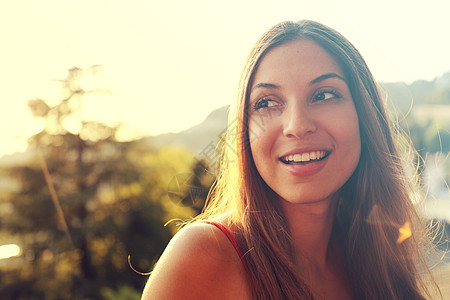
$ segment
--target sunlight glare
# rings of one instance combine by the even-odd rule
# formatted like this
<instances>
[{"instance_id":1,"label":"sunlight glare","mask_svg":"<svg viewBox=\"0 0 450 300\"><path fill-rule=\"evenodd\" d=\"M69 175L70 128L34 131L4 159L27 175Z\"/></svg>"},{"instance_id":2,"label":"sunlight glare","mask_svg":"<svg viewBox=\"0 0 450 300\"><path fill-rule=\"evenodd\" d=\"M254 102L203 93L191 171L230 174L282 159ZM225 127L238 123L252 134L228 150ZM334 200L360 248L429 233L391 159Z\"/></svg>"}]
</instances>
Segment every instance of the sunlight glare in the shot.
<instances>
[{"instance_id":1,"label":"sunlight glare","mask_svg":"<svg viewBox=\"0 0 450 300\"><path fill-rule=\"evenodd\" d=\"M387 214L380 206L381 205L375 204L377 205L374 205L367 218L366 217L366 222L373 225L385 225L394 226L394 223L390 219Z\"/></svg>"},{"instance_id":2,"label":"sunlight glare","mask_svg":"<svg viewBox=\"0 0 450 300\"><path fill-rule=\"evenodd\" d=\"M70 117L66 117L62 122L63 127L68 131L73 134L79 134L80 130L81 130L82 126L81 120L76 116L68 116Z\"/></svg>"},{"instance_id":3,"label":"sunlight glare","mask_svg":"<svg viewBox=\"0 0 450 300\"><path fill-rule=\"evenodd\" d=\"M81 87L84 91L94 91L99 89L103 90L107 90L110 89L107 82L106 83L105 77L102 76L97 74L86 74L80 79L80 83Z\"/></svg>"},{"instance_id":4,"label":"sunlight glare","mask_svg":"<svg viewBox=\"0 0 450 300\"><path fill-rule=\"evenodd\" d=\"M401 226L397 223L392 221L389 217L387 213L378 205L374 205L366 220L367 223L373 225L398 227L399 235L397 240L397 244L400 244L412 236L411 225L409 221L407 221Z\"/></svg>"},{"instance_id":5,"label":"sunlight glare","mask_svg":"<svg viewBox=\"0 0 450 300\"><path fill-rule=\"evenodd\" d=\"M18 256L21 254L21 250L19 246L15 244L6 244L8 245L4 245L0 246L0 259L5 259L13 257Z\"/></svg>"},{"instance_id":6,"label":"sunlight glare","mask_svg":"<svg viewBox=\"0 0 450 300\"><path fill-rule=\"evenodd\" d=\"M397 244L400 244L407 239L412 236L411 227L411 226L410 222L405 222L405 224L401 227L399 229L399 236L397 242Z\"/></svg>"}]
</instances>

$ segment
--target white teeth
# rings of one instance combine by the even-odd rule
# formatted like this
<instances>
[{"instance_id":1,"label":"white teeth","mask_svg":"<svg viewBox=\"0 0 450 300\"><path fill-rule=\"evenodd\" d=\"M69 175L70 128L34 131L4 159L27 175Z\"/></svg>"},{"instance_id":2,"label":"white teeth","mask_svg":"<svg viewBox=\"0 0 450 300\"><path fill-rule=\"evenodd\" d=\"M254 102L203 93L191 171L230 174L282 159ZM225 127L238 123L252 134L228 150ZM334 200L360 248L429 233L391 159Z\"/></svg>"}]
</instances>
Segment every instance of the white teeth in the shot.
<instances>
[{"instance_id":1,"label":"white teeth","mask_svg":"<svg viewBox=\"0 0 450 300\"><path fill-rule=\"evenodd\" d=\"M309 153L303 153L302 156L302 160L303 162L308 161L310 160L310 156Z\"/></svg>"},{"instance_id":2,"label":"white teeth","mask_svg":"<svg viewBox=\"0 0 450 300\"><path fill-rule=\"evenodd\" d=\"M324 151L311 151L313 152L299 154L289 155L286 156L281 159L288 162L307 162L313 160L317 160L323 158L326 154L326 152Z\"/></svg>"}]
</instances>

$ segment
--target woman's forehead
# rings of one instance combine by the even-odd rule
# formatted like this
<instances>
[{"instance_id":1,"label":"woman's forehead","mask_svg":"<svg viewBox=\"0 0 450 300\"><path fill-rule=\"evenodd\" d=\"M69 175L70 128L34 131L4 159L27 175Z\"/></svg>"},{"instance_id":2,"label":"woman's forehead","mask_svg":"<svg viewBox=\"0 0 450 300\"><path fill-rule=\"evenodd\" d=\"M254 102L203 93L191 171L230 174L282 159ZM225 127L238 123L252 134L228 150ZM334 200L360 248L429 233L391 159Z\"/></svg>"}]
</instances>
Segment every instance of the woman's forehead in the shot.
<instances>
[{"instance_id":1,"label":"woman's forehead","mask_svg":"<svg viewBox=\"0 0 450 300\"><path fill-rule=\"evenodd\" d=\"M296 40L270 49L261 60L257 69L256 69L251 88L262 83L270 83L277 84L286 79L295 78L300 80L304 79L309 81L328 73L334 73L344 78L343 72L337 61L322 47L315 42L310 40Z\"/></svg>"}]
</instances>

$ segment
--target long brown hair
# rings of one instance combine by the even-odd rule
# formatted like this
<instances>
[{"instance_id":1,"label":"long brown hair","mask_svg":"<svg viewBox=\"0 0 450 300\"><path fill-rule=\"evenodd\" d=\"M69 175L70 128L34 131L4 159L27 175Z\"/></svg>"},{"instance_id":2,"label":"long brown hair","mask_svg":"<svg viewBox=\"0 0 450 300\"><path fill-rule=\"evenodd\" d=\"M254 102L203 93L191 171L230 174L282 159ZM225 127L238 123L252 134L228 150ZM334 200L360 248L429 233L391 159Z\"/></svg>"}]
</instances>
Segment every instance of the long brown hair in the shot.
<instances>
[{"instance_id":1,"label":"long brown hair","mask_svg":"<svg viewBox=\"0 0 450 300\"><path fill-rule=\"evenodd\" d=\"M342 68L354 101L360 124L361 146L361 158L356 170L339 192L340 201L333 232L341 241L345 255L347 270L355 297L359 299L425 299L423 295L429 295L420 273L428 269L421 251L421 242L426 240L424 231L411 200L412 188L403 167L403 163L395 144L394 135L377 85L364 60L352 44L336 31L319 23L311 21L288 22L278 24L270 29L256 42L249 55L240 81L238 97L230 110L227 136L223 141L223 156L217 181L210 193L207 207L197 220L214 218L226 214L226 225L235 230L237 240L246 253L245 258L250 270L253 296L258 299L313 299L313 294L303 280L298 277L293 261L292 245L288 227L281 208L273 192L261 178L254 164L250 149L248 126L248 99L253 77L264 55L273 48L294 40L311 40L317 43L332 55ZM411 237L399 243L399 227L410 225L413 233Z\"/></svg>"}]
</instances>

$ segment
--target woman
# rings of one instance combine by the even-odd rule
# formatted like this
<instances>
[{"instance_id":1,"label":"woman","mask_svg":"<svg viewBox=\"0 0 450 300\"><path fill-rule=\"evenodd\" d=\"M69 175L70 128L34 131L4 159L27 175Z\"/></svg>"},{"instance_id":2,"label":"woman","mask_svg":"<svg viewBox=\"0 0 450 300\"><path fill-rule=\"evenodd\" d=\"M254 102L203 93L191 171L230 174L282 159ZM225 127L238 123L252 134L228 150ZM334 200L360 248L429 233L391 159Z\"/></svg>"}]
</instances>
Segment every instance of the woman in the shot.
<instances>
[{"instance_id":1,"label":"woman","mask_svg":"<svg viewBox=\"0 0 450 300\"><path fill-rule=\"evenodd\" d=\"M411 192L377 86L363 59L351 43L334 30L313 21L281 22L272 28L259 39L248 57L240 83L239 97L230 111L228 132L224 147L221 171L204 212L194 223L183 228L172 240L152 273L142 299L425 299L428 293L419 271L428 270L418 244L426 240L410 198Z\"/></svg>"}]
</instances>

